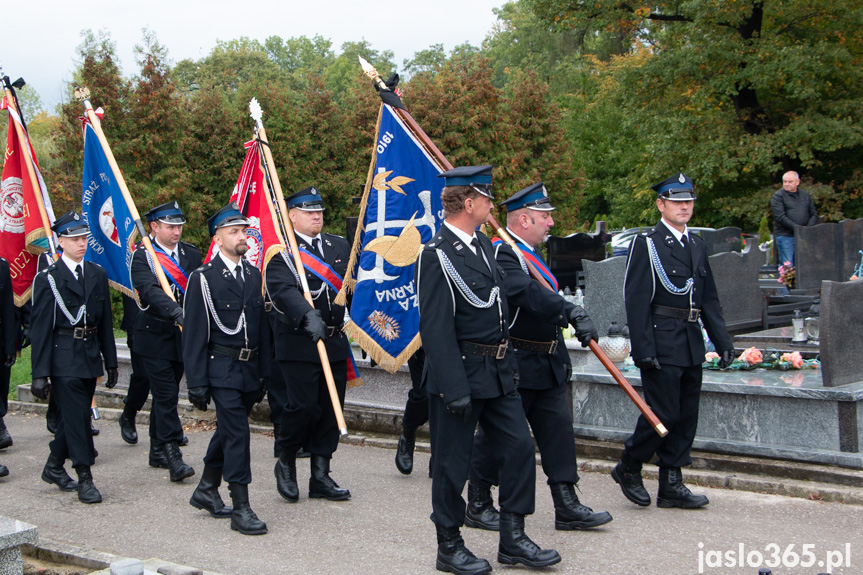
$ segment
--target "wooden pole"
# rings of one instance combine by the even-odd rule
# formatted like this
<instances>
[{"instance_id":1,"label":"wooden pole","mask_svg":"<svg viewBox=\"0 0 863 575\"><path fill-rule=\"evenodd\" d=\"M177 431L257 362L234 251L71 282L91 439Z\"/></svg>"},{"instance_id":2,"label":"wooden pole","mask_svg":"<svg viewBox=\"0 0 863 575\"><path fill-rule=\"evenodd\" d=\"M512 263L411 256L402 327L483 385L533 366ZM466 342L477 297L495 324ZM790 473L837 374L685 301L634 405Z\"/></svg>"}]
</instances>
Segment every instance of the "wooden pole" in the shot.
<instances>
[{"instance_id":1,"label":"wooden pole","mask_svg":"<svg viewBox=\"0 0 863 575\"><path fill-rule=\"evenodd\" d=\"M253 119L255 119L258 136L262 143L267 169L272 168L272 171L268 173L273 184L283 226L300 280L303 294L310 306L314 309L314 306L296 238L288 213L283 194L264 127L260 116L256 117L253 110ZM324 341L319 340L316 345L323 370L329 394L341 435L344 436L348 434L346 424L334 380Z\"/></svg>"},{"instance_id":2,"label":"wooden pole","mask_svg":"<svg viewBox=\"0 0 863 575\"><path fill-rule=\"evenodd\" d=\"M610 374L648 420L660 436L666 436L668 431L651 409L638 394L613 363L595 341L591 341L589 347ZM451 164L407 111L408 110L392 107L395 111L430 155L435 158L441 167L448 170L454 168ZM490 212L487 222L502 239L515 250L519 249L504 227L499 224L494 216ZM552 287L531 263L525 260L529 275L545 287L553 291ZM365 71L375 82L379 89L389 90L382 78L369 66L361 59Z\"/></svg>"},{"instance_id":3,"label":"wooden pole","mask_svg":"<svg viewBox=\"0 0 863 575\"><path fill-rule=\"evenodd\" d=\"M42 189L35 171L32 158L30 155L30 148L29 139L23 128L21 114L19 109L8 85L4 82L4 90L10 112L10 121L14 124L19 144L25 159L25 164L39 211L40 217L46 236L50 252L55 261L59 257L53 239L53 233L42 198ZM13 113L18 116L18 121L11 117Z\"/></svg>"},{"instance_id":4,"label":"wooden pole","mask_svg":"<svg viewBox=\"0 0 863 575\"><path fill-rule=\"evenodd\" d=\"M101 128L101 123L89 100L89 90L85 88L75 90L75 97L81 101L90 124L95 132L111 168L144 245L154 263L154 271L163 290L172 300L176 300L154 250L150 238L141 221L140 216L106 138Z\"/></svg>"}]
</instances>

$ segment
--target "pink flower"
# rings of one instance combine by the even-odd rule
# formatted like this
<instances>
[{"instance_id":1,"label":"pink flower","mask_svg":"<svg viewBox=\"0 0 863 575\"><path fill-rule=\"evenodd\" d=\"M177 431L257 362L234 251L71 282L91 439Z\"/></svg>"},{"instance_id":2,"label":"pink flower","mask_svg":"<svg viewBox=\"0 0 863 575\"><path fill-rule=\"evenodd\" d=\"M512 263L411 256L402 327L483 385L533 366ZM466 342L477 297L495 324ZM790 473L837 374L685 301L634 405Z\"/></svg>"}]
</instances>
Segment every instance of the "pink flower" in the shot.
<instances>
[{"instance_id":1,"label":"pink flower","mask_svg":"<svg viewBox=\"0 0 863 575\"><path fill-rule=\"evenodd\" d=\"M799 352L795 351L790 356L790 360L794 368L801 369L804 363L804 360Z\"/></svg>"},{"instance_id":2,"label":"pink flower","mask_svg":"<svg viewBox=\"0 0 863 575\"><path fill-rule=\"evenodd\" d=\"M718 353L714 352L707 352L705 356L705 361L707 361L708 362L719 358L719 357Z\"/></svg>"},{"instance_id":3,"label":"pink flower","mask_svg":"<svg viewBox=\"0 0 863 575\"><path fill-rule=\"evenodd\" d=\"M742 361L746 361L750 365L755 365L763 361L763 356L761 352L756 347L752 347L747 349L740 355L738 359Z\"/></svg>"}]
</instances>

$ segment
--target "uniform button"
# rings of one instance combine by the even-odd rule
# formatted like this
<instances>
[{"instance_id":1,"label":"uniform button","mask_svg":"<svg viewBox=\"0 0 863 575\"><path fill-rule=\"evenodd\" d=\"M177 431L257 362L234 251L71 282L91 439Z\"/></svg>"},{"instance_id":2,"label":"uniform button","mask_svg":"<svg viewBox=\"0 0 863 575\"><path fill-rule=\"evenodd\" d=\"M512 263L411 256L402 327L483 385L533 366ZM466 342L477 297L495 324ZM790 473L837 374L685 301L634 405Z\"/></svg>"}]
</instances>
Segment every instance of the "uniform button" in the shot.
<instances>
[{"instance_id":1,"label":"uniform button","mask_svg":"<svg viewBox=\"0 0 863 575\"><path fill-rule=\"evenodd\" d=\"M462 360L464 360L467 358L464 356L465 355L461 356Z\"/></svg>"},{"instance_id":2,"label":"uniform button","mask_svg":"<svg viewBox=\"0 0 863 575\"><path fill-rule=\"evenodd\" d=\"M444 398L444 394L442 392L440 395L440 398Z\"/></svg>"},{"instance_id":3,"label":"uniform button","mask_svg":"<svg viewBox=\"0 0 863 575\"><path fill-rule=\"evenodd\" d=\"M214 359L214 355L212 355L211 354L210 359Z\"/></svg>"}]
</instances>

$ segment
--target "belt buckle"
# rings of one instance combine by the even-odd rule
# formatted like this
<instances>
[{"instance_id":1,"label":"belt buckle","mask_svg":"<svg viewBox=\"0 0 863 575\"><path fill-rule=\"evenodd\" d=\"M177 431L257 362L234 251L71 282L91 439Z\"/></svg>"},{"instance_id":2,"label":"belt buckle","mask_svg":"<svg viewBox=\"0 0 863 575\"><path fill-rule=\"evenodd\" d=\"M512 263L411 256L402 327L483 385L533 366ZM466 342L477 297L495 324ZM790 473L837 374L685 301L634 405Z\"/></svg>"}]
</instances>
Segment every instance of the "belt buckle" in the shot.
<instances>
[{"instance_id":1,"label":"belt buckle","mask_svg":"<svg viewBox=\"0 0 863 575\"><path fill-rule=\"evenodd\" d=\"M249 348L240 348L238 359L241 361L249 361L251 357L253 350Z\"/></svg>"},{"instance_id":2,"label":"belt buckle","mask_svg":"<svg viewBox=\"0 0 863 575\"><path fill-rule=\"evenodd\" d=\"M554 354L556 351L558 345L558 341L556 340L555 340L551 342L550 349L549 348L548 354Z\"/></svg>"},{"instance_id":3,"label":"belt buckle","mask_svg":"<svg viewBox=\"0 0 863 575\"><path fill-rule=\"evenodd\" d=\"M273 304L271 301L267 301L264 305L265 312L270 312L273 308Z\"/></svg>"},{"instance_id":4,"label":"belt buckle","mask_svg":"<svg viewBox=\"0 0 863 575\"><path fill-rule=\"evenodd\" d=\"M697 322L699 317L700 310L698 309L690 308L688 311L688 316L687 321L692 322Z\"/></svg>"},{"instance_id":5,"label":"belt buckle","mask_svg":"<svg viewBox=\"0 0 863 575\"><path fill-rule=\"evenodd\" d=\"M504 342L497 347L497 350L496 354L495 359L498 360L504 359L507 349L507 344L508 343Z\"/></svg>"},{"instance_id":6,"label":"belt buckle","mask_svg":"<svg viewBox=\"0 0 863 575\"><path fill-rule=\"evenodd\" d=\"M85 328L80 327L77 327L73 328L73 338L76 339L84 339L85 335Z\"/></svg>"}]
</instances>

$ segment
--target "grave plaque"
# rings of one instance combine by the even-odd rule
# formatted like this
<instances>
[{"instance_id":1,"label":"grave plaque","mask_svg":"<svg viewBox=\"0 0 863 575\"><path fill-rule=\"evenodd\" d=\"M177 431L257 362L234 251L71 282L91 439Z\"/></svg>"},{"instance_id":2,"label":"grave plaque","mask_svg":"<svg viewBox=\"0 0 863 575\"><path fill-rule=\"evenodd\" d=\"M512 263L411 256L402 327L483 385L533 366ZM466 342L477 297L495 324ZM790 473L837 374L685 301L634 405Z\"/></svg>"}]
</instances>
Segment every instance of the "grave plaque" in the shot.
<instances>
[{"instance_id":1,"label":"grave plaque","mask_svg":"<svg viewBox=\"0 0 863 575\"><path fill-rule=\"evenodd\" d=\"M721 303L723 316L729 329L734 329L735 324L744 324L761 320L762 308L762 297L759 285L759 276L762 254L754 242L749 242L744 253L726 252L710 256L709 261Z\"/></svg>"},{"instance_id":2,"label":"grave plaque","mask_svg":"<svg viewBox=\"0 0 863 575\"><path fill-rule=\"evenodd\" d=\"M822 379L824 387L833 387L863 381L863 337L860 337L860 330L863 323L863 279L846 282L836 282L826 281L822 282L819 327L820 347L822 366Z\"/></svg>"},{"instance_id":3,"label":"grave plaque","mask_svg":"<svg viewBox=\"0 0 863 575\"><path fill-rule=\"evenodd\" d=\"M617 256L598 262L584 260L585 292L584 306L590 316L600 336L606 336L612 320L622 327L627 323L624 296L624 284L627 256Z\"/></svg>"}]
</instances>

